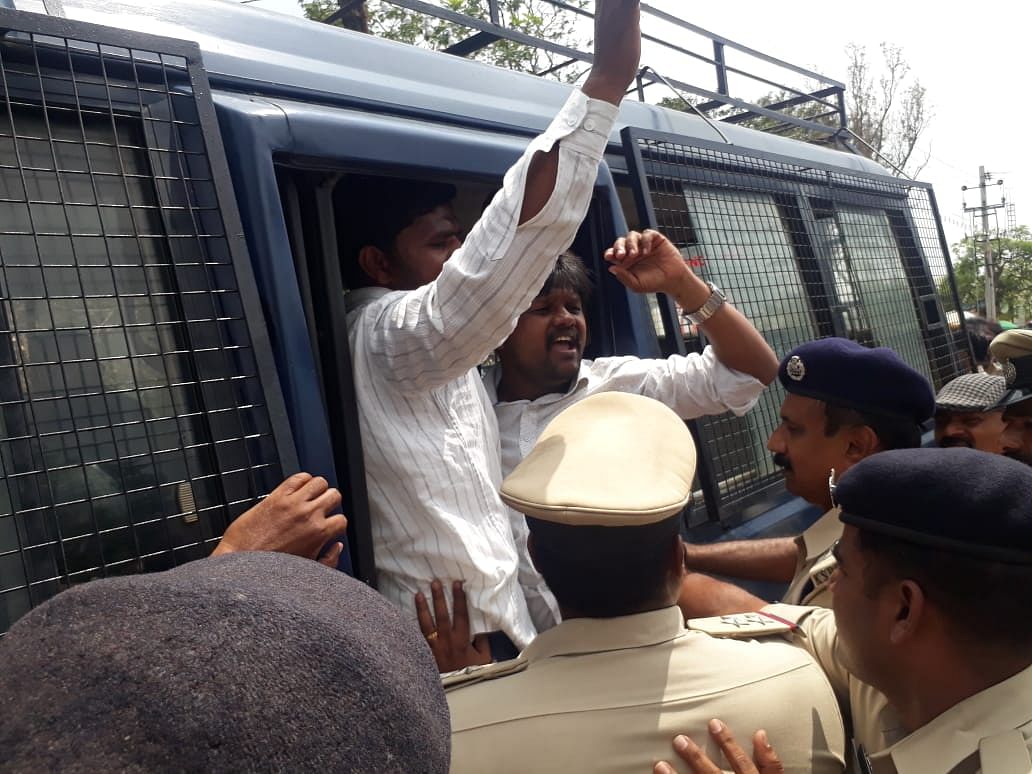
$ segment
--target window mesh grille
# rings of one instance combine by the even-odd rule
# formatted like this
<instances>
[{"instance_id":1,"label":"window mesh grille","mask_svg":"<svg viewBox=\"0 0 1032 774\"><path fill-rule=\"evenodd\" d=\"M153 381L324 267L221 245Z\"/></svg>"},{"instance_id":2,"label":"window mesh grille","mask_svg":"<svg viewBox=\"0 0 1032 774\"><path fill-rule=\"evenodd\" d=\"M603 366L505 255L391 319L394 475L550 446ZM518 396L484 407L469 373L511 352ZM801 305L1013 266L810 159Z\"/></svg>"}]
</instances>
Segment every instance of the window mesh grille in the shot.
<instances>
[{"instance_id":1,"label":"window mesh grille","mask_svg":"<svg viewBox=\"0 0 1032 774\"><path fill-rule=\"evenodd\" d=\"M928 190L917 184L795 162L785 158L734 153L714 144L687 145L681 137L649 135L625 129L625 143L645 210L641 217L673 240L699 275L716 283L763 334L780 358L797 345L811 339L834 335L849 337L869 346L890 346L930 380L936 389L961 371L946 312L957 309L951 293L938 299L935 291L948 288L949 262L941 247L940 230ZM722 520L748 518L752 508L769 508L770 498L782 490L782 478L765 446L778 421L784 391L777 382L764 392L755 408L745 416L705 417L695 423L706 454L717 513ZM695 328L682 322L679 333L688 352L702 346ZM677 352L679 343L662 334L666 351Z\"/></svg>"},{"instance_id":2,"label":"window mesh grille","mask_svg":"<svg viewBox=\"0 0 1032 774\"><path fill-rule=\"evenodd\" d=\"M203 125L194 96L195 62L181 55L59 38L31 32L7 32L0 49L0 633L24 612L71 584L101 576L163 569L206 555L229 522L283 478L241 292L208 158Z\"/></svg>"}]
</instances>

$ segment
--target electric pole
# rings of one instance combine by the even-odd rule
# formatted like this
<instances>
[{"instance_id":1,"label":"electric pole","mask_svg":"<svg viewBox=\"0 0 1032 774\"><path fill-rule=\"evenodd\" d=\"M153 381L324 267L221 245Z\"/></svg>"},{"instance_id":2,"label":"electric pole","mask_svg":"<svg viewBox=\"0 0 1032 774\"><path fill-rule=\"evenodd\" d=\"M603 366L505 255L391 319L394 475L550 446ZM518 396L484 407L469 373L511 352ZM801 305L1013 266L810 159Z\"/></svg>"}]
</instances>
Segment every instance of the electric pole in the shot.
<instances>
[{"instance_id":1,"label":"electric pole","mask_svg":"<svg viewBox=\"0 0 1032 774\"><path fill-rule=\"evenodd\" d=\"M991 173L987 172L984 166L979 166L979 176L980 206L974 207L963 206L965 212L979 212L981 217L981 232L980 237L983 243L983 248L985 279L985 315L987 319L993 320L997 319L995 276L994 258L989 232L989 211L1006 206L1006 201L988 205L987 188L988 182L991 178ZM996 185L1003 186L1003 180L996 180ZM962 186L962 191L968 191L968 186Z\"/></svg>"}]
</instances>

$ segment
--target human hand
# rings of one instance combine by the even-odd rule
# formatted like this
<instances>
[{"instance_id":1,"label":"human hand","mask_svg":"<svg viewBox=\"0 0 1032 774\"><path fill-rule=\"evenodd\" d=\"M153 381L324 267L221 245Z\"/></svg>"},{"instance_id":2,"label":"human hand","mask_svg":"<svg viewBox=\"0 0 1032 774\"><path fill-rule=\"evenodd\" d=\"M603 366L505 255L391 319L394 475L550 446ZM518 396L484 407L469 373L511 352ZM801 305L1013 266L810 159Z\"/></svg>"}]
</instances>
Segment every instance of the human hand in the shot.
<instances>
[{"instance_id":1,"label":"human hand","mask_svg":"<svg viewBox=\"0 0 1032 774\"><path fill-rule=\"evenodd\" d=\"M709 722L709 733L720 748L735 774L784 774L784 767L767 738L766 732L760 729L753 735L753 759L751 760L738 744L727 726L715 718ZM688 765L693 774L719 774L723 770L712 762L698 745L686 736L678 734L673 741L673 746L678 754ZM667 762L660 761L654 766L654 774L676 774L676 770Z\"/></svg>"},{"instance_id":2,"label":"human hand","mask_svg":"<svg viewBox=\"0 0 1032 774\"><path fill-rule=\"evenodd\" d=\"M638 293L662 292L674 297L683 308L693 310L702 305L710 295L709 287L693 273L677 248L665 235L652 229L648 229L643 232L630 231L625 237L618 238L610 248L605 251L603 258L610 264L609 271L627 288Z\"/></svg>"},{"instance_id":3,"label":"human hand","mask_svg":"<svg viewBox=\"0 0 1032 774\"><path fill-rule=\"evenodd\" d=\"M487 664L492 661L487 634L479 634L471 638L466 597L463 587L463 581L453 581L452 588L454 618L450 619L442 583L436 579L430 584L434 613L430 612L425 595L417 593L415 597L417 616L421 630L428 643L439 669L443 673L474 665Z\"/></svg>"},{"instance_id":4,"label":"human hand","mask_svg":"<svg viewBox=\"0 0 1032 774\"><path fill-rule=\"evenodd\" d=\"M337 541L324 556L318 558L323 546L346 531L348 520L341 514L329 515L341 504L341 494L337 489L329 487L326 479L301 472L288 477L265 498L232 522L211 556L241 551L274 551L314 559L335 568L344 544Z\"/></svg>"},{"instance_id":5,"label":"human hand","mask_svg":"<svg viewBox=\"0 0 1032 774\"><path fill-rule=\"evenodd\" d=\"M594 58L592 67L582 89L587 96L607 101L618 105L637 73L641 52L640 7L639 0L597 0L595 11Z\"/></svg>"}]
</instances>

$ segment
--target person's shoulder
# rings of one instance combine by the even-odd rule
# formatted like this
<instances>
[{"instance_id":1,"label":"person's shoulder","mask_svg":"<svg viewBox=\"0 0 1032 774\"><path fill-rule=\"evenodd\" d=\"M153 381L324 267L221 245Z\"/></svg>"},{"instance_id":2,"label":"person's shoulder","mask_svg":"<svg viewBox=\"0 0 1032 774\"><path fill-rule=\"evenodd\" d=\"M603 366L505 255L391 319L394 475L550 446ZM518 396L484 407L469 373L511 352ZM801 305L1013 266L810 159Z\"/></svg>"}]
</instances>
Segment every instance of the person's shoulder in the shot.
<instances>
[{"instance_id":1,"label":"person's shoulder","mask_svg":"<svg viewBox=\"0 0 1032 774\"><path fill-rule=\"evenodd\" d=\"M529 663L527 659L520 657L484 665L473 666L440 675L445 692L449 694L462 689L487 682L499 680L523 672L527 667Z\"/></svg>"}]
</instances>

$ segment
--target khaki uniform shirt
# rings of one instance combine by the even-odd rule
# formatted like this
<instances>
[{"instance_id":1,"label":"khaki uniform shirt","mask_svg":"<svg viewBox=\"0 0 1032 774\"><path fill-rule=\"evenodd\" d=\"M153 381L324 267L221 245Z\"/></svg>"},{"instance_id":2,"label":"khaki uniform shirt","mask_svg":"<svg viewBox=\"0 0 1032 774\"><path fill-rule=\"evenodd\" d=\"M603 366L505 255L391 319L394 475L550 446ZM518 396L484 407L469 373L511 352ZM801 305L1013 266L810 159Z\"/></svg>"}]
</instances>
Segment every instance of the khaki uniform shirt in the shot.
<instances>
[{"instance_id":1,"label":"khaki uniform shirt","mask_svg":"<svg viewBox=\"0 0 1032 774\"><path fill-rule=\"evenodd\" d=\"M647 772L657 760L676 758L670 742L677 733L688 733L716 760L719 754L706 731L707 722L716 716L735 729L767 728L788 771L841 772L844 765L844 736L840 712L826 678L807 654L776 637L763 640L725 640L685 629L679 608L671 607L646 613L610 619L571 619L539 635L515 661L465 670L466 674L445 680L452 721L452 773L461 773Z\"/></svg>"},{"instance_id":2,"label":"khaki uniform shirt","mask_svg":"<svg viewBox=\"0 0 1032 774\"><path fill-rule=\"evenodd\" d=\"M790 621L799 621L799 630L791 637L810 652L822 666L837 693L845 697L853 722L853 734L869 754L870 770L874 774L1028 774L1032 771L1032 667L957 704L908 736L883 694L854 677L842 667L836 627L832 611L773 605L764 609Z\"/></svg>"},{"instance_id":3,"label":"khaki uniform shirt","mask_svg":"<svg viewBox=\"0 0 1032 774\"><path fill-rule=\"evenodd\" d=\"M842 536L843 525L839 519L839 508L832 508L801 535L796 538L800 556L795 575L782 601L787 604L825 607L831 608L830 578L838 564L831 552L834 545Z\"/></svg>"}]
</instances>

